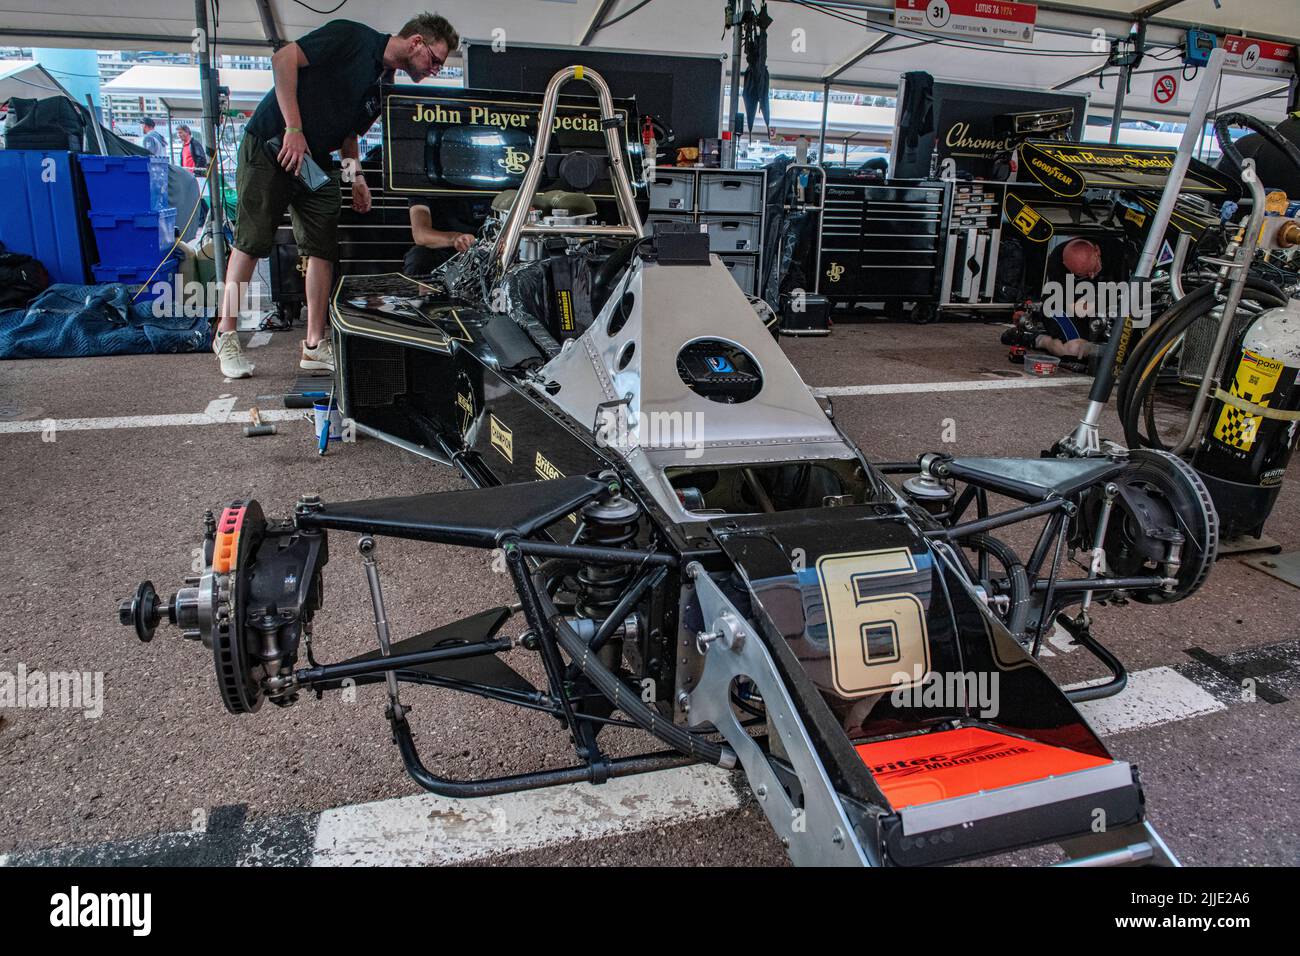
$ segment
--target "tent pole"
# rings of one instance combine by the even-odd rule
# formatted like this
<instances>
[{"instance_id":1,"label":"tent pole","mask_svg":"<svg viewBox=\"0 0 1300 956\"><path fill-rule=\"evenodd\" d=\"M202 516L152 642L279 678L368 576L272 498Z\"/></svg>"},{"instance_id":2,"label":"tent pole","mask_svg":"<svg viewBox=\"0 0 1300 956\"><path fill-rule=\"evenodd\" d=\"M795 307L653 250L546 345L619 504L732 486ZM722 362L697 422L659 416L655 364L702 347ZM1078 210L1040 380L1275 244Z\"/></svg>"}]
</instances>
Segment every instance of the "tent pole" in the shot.
<instances>
[{"instance_id":1,"label":"tent pole","mask_svg":"<svg viewBox=\"0 0 1300 956\"><path fill-rule=\"evenodd\" d=\"M817 165L824 166L826 153L825 140L828 121L828 112L831 84L828 80L823 87L823 103L818 144L818 160Z\"/></svg>"},{"instance_id":2,"label":"tent pole","mask_svg":"<svg viewBox=\"0 0 1300 956\"><path fill-rule=\"evenodd\" d=\"M732 40L732 48L730 70L729 108L725 127L731 131L730 140L723 152L722 162L723 168L737 168L738 140L741 130L736 118L739 111L740 85L742 81L741 70L742 36L741 38L742 0L731 0ZM744 4L747 8L750 0L744 0Z\"/></svg>"},{"instance_id":3,"label":"tent pole","mask_svg":"<svg viewBox=\"0 0 1300 956\"><path fill-rule=\"evenodd\" d=\"M211 165L207 179L210 213L213 225L213 253L216 284L221 298L226 269L226 252L224 244L224 207L219 183L222 179L220 151L217 131L218 93L213 66L213 50L210 36L206 0L195 0L195 20L204 46L198 57L203 131L204 139L209 149Z\"/></svg>"},{"instance_id":4,"label":"tent pole","mask_svg":"<svg viewBox=\"0 0 1300 956\"><path fill-rule=\"evenodd\" d=\"M1131 75L1131 67L1125 64L1120 70L1112 115L1109 142L1112 146L1118 142L1122 113L1125 102L1127 89Z\"/></svg>"},{"instance_id":5,"label":"tent pole","mask_svg":"<svg viewBox=\"0 0 1300 956\"><path fill-rule=\"evenodd\" d=\"M1164 236L1196 145L1201 140L1212 94L1220 79L1225 53L1223 47L1216 47L1211 53L1187 119L1184 131L1156 211L1152 216L1144 246L1133 275L1133 281L1145 283L1153 273ZM1115 367L1121 344L1131 336L1131 319L1118 315L1100 355L1096 374L1091 388L1089 406L1074 432L1065 442L1074 454L1085 455L1097 453L1100 449L1099 426L1102 413L1112 395L1116 377Z\"/></svg>"}]
</instances>

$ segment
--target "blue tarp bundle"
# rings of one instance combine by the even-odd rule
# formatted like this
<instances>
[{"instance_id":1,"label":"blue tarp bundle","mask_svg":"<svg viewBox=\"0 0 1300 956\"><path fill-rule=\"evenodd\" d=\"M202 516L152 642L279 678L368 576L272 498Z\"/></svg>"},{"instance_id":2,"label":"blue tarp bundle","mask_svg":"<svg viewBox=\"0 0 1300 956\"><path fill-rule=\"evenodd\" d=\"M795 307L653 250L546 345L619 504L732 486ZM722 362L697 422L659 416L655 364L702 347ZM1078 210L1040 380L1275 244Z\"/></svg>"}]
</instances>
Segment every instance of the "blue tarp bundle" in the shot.
<instances>
[{"instance_id":1,"label":"blue tarp bundle","mask_svg":"<svg viewBox=\"0 0 1300 956\"><path fill-rule=\"evenodd\" d=\"M205 316L154 315L154 301L132 300L132 288L118 283L92 286L58 284L50 286L25 309L0 311L0 359L17 359L191 352L202 351L210 347L210 322Z\"/></svg>"}]
</instances>

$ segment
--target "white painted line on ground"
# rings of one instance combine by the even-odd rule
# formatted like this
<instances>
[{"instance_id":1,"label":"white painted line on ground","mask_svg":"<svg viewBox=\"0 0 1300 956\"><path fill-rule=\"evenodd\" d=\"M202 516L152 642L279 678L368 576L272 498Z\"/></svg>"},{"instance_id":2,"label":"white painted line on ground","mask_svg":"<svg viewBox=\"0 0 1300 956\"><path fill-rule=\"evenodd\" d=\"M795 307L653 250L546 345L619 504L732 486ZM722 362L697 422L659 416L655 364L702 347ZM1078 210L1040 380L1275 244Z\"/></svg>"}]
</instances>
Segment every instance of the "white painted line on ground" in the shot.
<instances>
[{"instance_id":1,"label":"white painted line on ground","mask_svg":"<svg viewBox=\"0 0 1300 956\"><path fill-rule=\"evenodd\" d=\"M0 434L37 433L48 431L78 431L175 426L198 426L228 424L248 424L247 413L212 415L205 413L125 416L98 418L55 419L9 422L0 422ZM264 422L294 421L308 417L304 410L261 410L261 417Z\"/></svg>"},{"instance_id":2,"label":"white painted line on ground","mask_svg":"<svg viewBox=\"0 0 1300 956\"><path fill-rule=\"evenodd\" d=\"M1106 736L1160 725L1225 710L1227 706L1196 683L1167 666L1130 673L1128 684L1120 694L1114 697L1079 704L1078 708L1099 735ZM1070 689L1104 682L1108 677L1066 687Z\"/></svg>"},{"instance_id":3,"label":"white painted line on ground","mask_svg":"<svg viewBox=\"0 0 1300 956\"><path fill-rule=\"evenodd\" d=\"M1087 377L1050 378L988 379L983 380L887 384L852 386L833 386L813 388L813 393L819 397L841 397L854 396L950 392L1059 387L1083 385L1090 385L1091 379Z\"/></svg>"},{"instance_id":4,"label":"white painted line on ground","mask_svg":"<svg viewBox=\"0 0 1300 956\"><path fill-rule=\"evenodd\" d=\"M741 803L730 774L715 767L696 766L613 780L600 787L578 784L481 800L454 800L427 794L324 810L317 826L313 859L314 866L378 865L385 866L449 864L618 835L710 818L737 808ZM1081 712L1100 736L1108 736L1204 715L1226 709L1225 705L1192 681L1166 666L1132 673L1125 691L1117 697L1078 705Z\"/></svg>"},{"instance_id":5,"label":"white painted line on ground","mask_svg":"<svg viewBox=\"0 0 1300 956\"><path fill-rule=\"evenodd\" d=\"M728 772L715 767L692 766L630 777L615 778L598 787L583 783L505 795L491 799L451 799L425 794L322 811L317 827L313 866L358 866L442 865L584 840L609 837L716 816L739 807L741 801Z\"/></svg>"},{"instance_id":6,"label":"white painted line on ground","mask_svg":"<svg viewBox=\"0 0 1300 956\"><path fill-rule=\"evenodd\" d=\"M223 395L216 399L210 401L203 414L213 418L228 419L237 401L236 397L227 395Z\"/></svg>"}]
</instances>

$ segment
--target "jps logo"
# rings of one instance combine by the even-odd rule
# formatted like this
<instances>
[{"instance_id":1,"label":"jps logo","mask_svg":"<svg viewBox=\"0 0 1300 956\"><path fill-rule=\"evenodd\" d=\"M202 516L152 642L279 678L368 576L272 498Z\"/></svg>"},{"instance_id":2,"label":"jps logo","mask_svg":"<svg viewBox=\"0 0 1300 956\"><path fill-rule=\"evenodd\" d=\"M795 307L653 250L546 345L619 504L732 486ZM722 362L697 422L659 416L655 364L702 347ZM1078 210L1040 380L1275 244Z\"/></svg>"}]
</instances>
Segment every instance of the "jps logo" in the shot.
<instances>
[{"instance_id":1,"label":"jps logo","mask_svg":"<svg viewBox=\"0 0 1300 956\"><path fill-rule=\"evenodd\" d=\"M520 175L524 173L530 158L529 154L522 150L518 150L513 147L507 146L505 156L497 161L498 165L505 169L510 175Z\"/></svg>"},{"instance_id":2,"label":"jps logo","mask_svg":"<svg viewBox=\"0 0 1300 956\"><path fill-rule=\"evenodd\" d=\"M837 262L832 262L826 272L826 276L831 283L838 283L846 270L844 266Z\"/></svg>"}]
</instances>

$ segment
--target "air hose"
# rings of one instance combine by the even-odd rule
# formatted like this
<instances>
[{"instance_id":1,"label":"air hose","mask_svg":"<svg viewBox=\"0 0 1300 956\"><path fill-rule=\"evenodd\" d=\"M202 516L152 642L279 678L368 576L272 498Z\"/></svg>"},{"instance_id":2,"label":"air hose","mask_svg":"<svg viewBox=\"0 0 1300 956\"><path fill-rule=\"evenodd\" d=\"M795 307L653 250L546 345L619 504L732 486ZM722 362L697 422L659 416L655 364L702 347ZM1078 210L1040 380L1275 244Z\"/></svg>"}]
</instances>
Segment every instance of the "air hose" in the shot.
<instances>
[{"instance_id":1,"label":"air hose","mask_svg":"<svg viewBox=\"0 0 1300 956\"><path fill-rule=\"evenodd\" d=\"M1153 407L1149 403L1150 396L1157 383L1164 359L1193 324L1209 315L1222 304L1219 299L1219 283L1209 283L1175 302L1151 327L1131 352L1119 380L1117 390L1118 410L1124 430L1126 443L1130 448L1143 447L1168 450L1158 435ZM1223 155L1242 169L1245 160L1229 134L1230 127L1240 127L1250 129L1283 154L1300 170L1300 149L1265 122L1244 113L1228 112L1215 117L1213 126L1214 134ZM1249 274L1244 281L1241 298L1268 308L1286 305L1286 296L1276 285ZM1205 375L1215 375L1215 369L1207 369Z\"/></svg>"},{"instance_id":2,"label":"air hose","mask_svg":"<svg viewBox=\"0 0 1300 956\"><path fill-rule=\"evenodd\" d=\"M1006 572L1009 584L1009 603L1005 619L1006 627L1017 640L1021 639L1025 630L1030 609L1031 590L1026 570L1018 555L1011 547L997 538L986 534L974 534L959 540L961 544L974 550L986 552L1000 563Z\"/></svg>"},{"instance_id":3,"label":"air hose","mask_svg":"<svg viewBox=\"0 0 1300 956\"><path fill-rule=\"evenodd\" d=\"M1231 112L1221 114L1215 118L1213 126L1214 134L1224 156L1231 160L1239 171L1243 165L1243 156L1229 134L1229 128L1236 126L1246 128L1259 135L1276 149L1286 155L1295 167L1300 171L1300 148L1263 121L1244 113Z\"/></svg>"},{"instance_id":4,"label":"air hose","mask_svg":"<svg viewBox=\"0 0 1300 956\"><path fill-rule=\"evenodd\" d=\"M1158 373L1164 358L1193 324L1204 318L1221 305L1215 283L1200 288L1178 301L1156 320L1134 349L1126 363L1117 388L1118 410L1124 430L1126 445L1131 448L1143 447L1167 450L1156 431L1153 411L1148 406L1148 400L1158 381ZM1286 305L1286 296L1273 284L1255 277L1247 277L1243 291L1243 300L1254 302L1266 308Z\"/></svg>"},{"instance_id":5,"label":"air hose","mask_svg":"<svg viewBox=\"0 0 1300 956\"><path fill-rule=\"evenodd\" d=\"M533 576L533 582L542 610L555 632L560 645L580 671L620 710L637 725L675 749L700 761L730 768L736 765L736 756L730 748L691 732L665 719L649 706L615 674L603 664L555 605L551 597L551 586L560 576L577 567L566 567L558 562L546 562Z\"/></svg>"}]
</instances>

